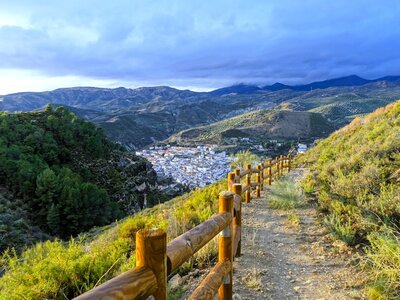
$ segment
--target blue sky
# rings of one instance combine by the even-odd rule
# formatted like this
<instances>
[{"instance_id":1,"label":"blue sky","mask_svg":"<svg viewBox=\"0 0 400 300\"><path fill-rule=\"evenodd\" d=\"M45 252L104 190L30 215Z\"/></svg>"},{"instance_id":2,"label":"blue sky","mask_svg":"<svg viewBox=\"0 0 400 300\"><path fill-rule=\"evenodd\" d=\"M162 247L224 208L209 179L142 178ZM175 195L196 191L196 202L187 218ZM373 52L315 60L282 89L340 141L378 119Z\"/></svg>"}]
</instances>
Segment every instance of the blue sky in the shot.
<instances>
[{"instance_id":1,"label":"blue sky","mask_svg":"<svg viewBox=\"0 0 400 300\"><path fill-rule=\"evenodd\" d=\"M239 1L212 0L155 1L115 0L111 1L89 0L0 0L0 94L21 91L40 91L69 86L135 87L142 86L167 85L198 90L206 90L240 82L260 84L269 84L277 81L290 84L295 84L353 74L369 78L374 78L387 75L400 75L400 1L382 0L378 1L338 0L333 1L297 0L261 1L253 0Z\"/></svg>"}]
</instances>

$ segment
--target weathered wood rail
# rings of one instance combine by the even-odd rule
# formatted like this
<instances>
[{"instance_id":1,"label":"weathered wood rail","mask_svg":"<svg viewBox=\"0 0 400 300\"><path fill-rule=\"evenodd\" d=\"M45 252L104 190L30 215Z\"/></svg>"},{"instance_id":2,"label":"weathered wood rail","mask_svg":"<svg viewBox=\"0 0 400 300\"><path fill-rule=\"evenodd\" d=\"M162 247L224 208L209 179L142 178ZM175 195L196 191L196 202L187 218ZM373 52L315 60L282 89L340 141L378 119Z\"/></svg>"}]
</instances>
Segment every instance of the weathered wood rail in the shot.
<instances>
[{"instance_id":1,"label":"weathered wood rail","mask_svg":"<svg viewBox=\"0 0 400 300\"><path fill-rule=\"evenodd\" d=\"M188 300L212 299L218 292L218 298L224 300L232 300L233 272L233 259L241 255L241 214L242 202L249 203L253 197L259 198L265 184L271 185L273 181L283 175L285 168L289 173L291 164L290 154L286 156L282 155L273 160L269 160L254 167L247 165L245 170L237 169L233 172L228 173L228 190L219 194L219 213L173 240L167 244L166 232L160 229L141 230L136 233L136 267L75 298L77 300L86 300L90 299L109 300L147 299L151 294L157 300L165 300L167 293L167 277L175 271L194 254L215 237L219 234L218 241L218 262L191 295Z\"/></svg>"}]
</instances>

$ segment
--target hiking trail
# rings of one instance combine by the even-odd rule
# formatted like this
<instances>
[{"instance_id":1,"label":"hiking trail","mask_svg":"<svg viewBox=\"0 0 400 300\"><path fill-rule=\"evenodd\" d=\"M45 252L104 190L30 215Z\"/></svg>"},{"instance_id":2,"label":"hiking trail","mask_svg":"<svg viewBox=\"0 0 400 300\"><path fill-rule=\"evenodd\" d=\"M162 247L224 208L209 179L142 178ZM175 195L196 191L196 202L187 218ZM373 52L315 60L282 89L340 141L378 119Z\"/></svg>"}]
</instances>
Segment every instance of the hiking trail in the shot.
<instances>
[{"instance_id":1,"label":"hiking trail","mask_svg":"<svg viewBox=\"0 0 400 300\"><path fill-rule=\"evenodd\" d=\"M242 209L242 257L235 258L234 269L234 295L238 299L363 299L357 283L361 274L352 264L349 256L352 250L343 243L332 239L325 228L318 221L316 209L308 205L291 211L299 217L300 221L298 225L291 224L288 218L289 212L267 208L268 194L269 188L267 187L258 199L254 199ZM288 176L297 182L305 175L306 169L294 169Z\"/></svg>"}]
</instances>

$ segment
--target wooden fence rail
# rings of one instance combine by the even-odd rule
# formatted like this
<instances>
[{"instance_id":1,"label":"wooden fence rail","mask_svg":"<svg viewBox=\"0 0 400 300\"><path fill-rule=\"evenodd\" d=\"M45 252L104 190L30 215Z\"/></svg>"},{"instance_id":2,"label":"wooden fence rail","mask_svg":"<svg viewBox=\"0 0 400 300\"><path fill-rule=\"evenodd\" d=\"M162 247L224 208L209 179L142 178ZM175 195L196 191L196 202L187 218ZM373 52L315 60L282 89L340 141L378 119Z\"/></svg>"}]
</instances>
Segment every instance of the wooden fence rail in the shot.
<instances>
[{"instance_id":1,"label":"wooden fence rail","mask_svg":"<svg viewBox=\"0 0 400 300\"><path fill-rule=\"evenodd\" d=\"M282 175L285 169L290 172L291 158L290 154L286 156L281 155L273 160L269 160L254 167L247 165L245 169L236 169L228 174L228 190L219 194L219 213L168 243L165 231L159 229L141 230L136 233L136 267L75 298L77 300L98 299L104 300L119 299L123 300L134 299L147 299L152 294L156 300L165 300L167 292L167 276L174 272L186 261L211 240L218 235L218 262L189 298L190 300L211 299L218 293L218 298L224 300L232 300L233 272L233 259L241 255L241 216L242 202L249 203L252 197L258 198L265 184L270 185ZM255 173L255 181L252 183L252 177Z\"/></svg>"}]
</instances>

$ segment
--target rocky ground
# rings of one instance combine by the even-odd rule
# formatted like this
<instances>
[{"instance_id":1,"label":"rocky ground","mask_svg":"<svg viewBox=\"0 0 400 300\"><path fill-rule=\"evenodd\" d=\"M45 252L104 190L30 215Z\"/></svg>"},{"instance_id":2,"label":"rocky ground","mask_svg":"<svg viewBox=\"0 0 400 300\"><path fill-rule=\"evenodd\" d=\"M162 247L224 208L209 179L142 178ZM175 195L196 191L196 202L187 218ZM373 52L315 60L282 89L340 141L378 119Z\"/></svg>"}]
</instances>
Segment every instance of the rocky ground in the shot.
<instances>
[{"instance_id":1,"label":"rocky ground","mask_svg":"<svg viewBox=\"0 0 400 300\"><path fill-rule=\"evenodd\" d=\"M234 269L234 299L241 299L364 299L362 291L363 277L360 270L351 258L354 250L348 247L344 243L334 240L319 222L316 210L309 204L290 212L270 209L266 207L268 199L268 190L263 192L260 199L253 199L250 204L244 205L242 215L242 257L235 258ZM193 290L197 283L206 276L206 271L193 270L186 279L190 287L188 291ZM290 175L296 180L303 175L304 170L295 170ZM296 221L291 220L290 216L296 216ZM183 300L187 297L188 293L184 293Z\"/></svg>"}]
</instances>

